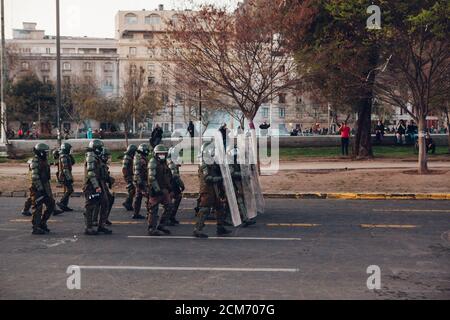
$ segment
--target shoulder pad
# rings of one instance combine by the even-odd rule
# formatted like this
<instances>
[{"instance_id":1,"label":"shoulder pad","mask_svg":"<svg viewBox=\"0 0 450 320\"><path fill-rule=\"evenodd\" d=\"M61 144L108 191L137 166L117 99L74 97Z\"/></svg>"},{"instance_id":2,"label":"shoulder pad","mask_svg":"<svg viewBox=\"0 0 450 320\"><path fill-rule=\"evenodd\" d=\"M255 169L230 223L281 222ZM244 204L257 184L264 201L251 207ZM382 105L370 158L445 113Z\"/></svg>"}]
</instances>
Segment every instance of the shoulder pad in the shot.
<instances>
[{"instance_id":1,"label":"shoulder pad","mask_svg":"<svg viewBox=\"0 0 450 320\"><path fill-rule=\"evenodd\" d=\"M39 167L39 163L38 159L34 158L29 160L31 170L32 169L34 169Z\"/></svg>"},{"instance_id":2,"label":"shoulder pad","mask_svg":"<svg viewBox=\"0 0 450 320\"><path fill-rule=\"evenodd\" d=\"M91 152L88 152L86 155L86 162L94 162L96 159L95 155Z\"/></svg>"},{"instance_id":3,"label":"shoulder pad","mask_svg":"<svg viewBox=\"0 0 450 320\"><path fill-rule=\"evenodd\" d=\"M156 169L157 165L157 160L153 157L152 157L149 162L148 167L151 169Z\"/></svg>"}]
</instances>

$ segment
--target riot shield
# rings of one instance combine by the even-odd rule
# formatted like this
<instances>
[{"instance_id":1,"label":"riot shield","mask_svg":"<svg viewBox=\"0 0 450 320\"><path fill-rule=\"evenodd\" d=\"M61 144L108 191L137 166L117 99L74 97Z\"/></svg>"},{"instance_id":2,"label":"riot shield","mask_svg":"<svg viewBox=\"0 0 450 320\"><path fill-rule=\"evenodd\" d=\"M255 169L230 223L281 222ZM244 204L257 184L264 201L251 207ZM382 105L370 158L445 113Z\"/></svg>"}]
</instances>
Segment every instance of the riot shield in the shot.
<instances>
[{"instance_id":1,"label":"riot shield","mask_svg":"<svg viewBox=\"0 0 450 320\"><path fill-rule=\"evenodd\" d=\"M240 166L242 182L243 195L246 212L246 217L249 219L254 219L257 215L257 209L253 179L253 176L251 170L250 153L251 149L249 137L244 134L239 134L237 138L237 146L239 151L238 162Z\"/></svg>"},{"instance_id":2,"label":"riot shield","mask_svg":"<svg viewBox=\"0 0 450 320\"><path fill-rule=\"evenodd\" d=\"M264 213L265 209L265 202L262 191L260 183L258 170L257 163L258 160L257 155L257 145L256 130L252 129L254 130L250 130L249 141L249 148L250 146L249 152L250 174L250 178L253 188L254 193L256 200L256 209L258 214Z\"/></svg>"},{"instance_id":3,"label":"riot shield","mask_svg":"<svg viewBox=\"0 0 450 320\"><path fill-rule=\"evenodd\" d=\"M233 225L236 227L242 224L236 197L230 172L229 164L227 158L221 134L218 130L214 136L215 152L215 160L217 164L219 164L223 179L223 183L227 198L228 206L231 214Z\"/></svg>"}]
</instances>

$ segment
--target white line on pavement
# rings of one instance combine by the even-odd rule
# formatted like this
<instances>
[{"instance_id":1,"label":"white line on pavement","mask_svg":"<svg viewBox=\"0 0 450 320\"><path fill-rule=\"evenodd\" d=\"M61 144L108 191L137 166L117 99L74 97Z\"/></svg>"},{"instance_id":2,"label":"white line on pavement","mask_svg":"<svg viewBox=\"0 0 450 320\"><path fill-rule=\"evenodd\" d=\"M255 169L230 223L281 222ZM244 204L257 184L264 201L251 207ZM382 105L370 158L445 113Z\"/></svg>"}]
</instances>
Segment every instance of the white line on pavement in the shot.
<instances>
[{"instance_id":1,"label":"white line on pavement","mask_svg":"<svg viewBox=\"0 0 450 320\"><path fill-rule=\"evenodd\" d=\"M75 266L81 269L100 270L133 270L156 271L211 271L234 272L289 272L291 273L300 271L296 268L237 268L215 267L163 267L157 266L153 267L145 266Z\"/></svg>"},{"instance_id":2,"label":"white line on pavement","mask_svg":"<svg viewBox=\"0 0 450 320\"><path fill-rule=\"evenodd\" d=\"M271 237L267 238L261 237L210 237L207 239L203 239L206 240L210 239L213 240L248 240L269 241L299 241L302 239L300 238L277 238ZM158 237L152 236L128 236L128 238L143 239L183 239L200 240L204 240L202 239L198 239L192 236L156 236Z\"/></svg>"}]
</instances>

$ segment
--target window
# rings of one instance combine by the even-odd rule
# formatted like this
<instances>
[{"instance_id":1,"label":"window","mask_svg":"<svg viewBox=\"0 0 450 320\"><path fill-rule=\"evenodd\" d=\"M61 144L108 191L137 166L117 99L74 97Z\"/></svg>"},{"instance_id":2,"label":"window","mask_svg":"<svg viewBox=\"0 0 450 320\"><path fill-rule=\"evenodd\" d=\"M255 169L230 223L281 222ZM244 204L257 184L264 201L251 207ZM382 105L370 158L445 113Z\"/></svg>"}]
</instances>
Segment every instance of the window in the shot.
<instances>
[{"instance_id":1,"label":"window","mask_svg":"<svg viewBox=\"0 0 450 320\"><path fill-rule=\"evenodd\" d=\"M130 24L136 24L138 23L138 19L136 15L131 13L129 13L125 15L125 18L126 24L132 25Z\"/></svg>"},{"instance_id":2,"label":"window","mask_svg":"<svg viewBox=\"0 0 450 320\"><path fill-rule=\"evenodd\" d=\"M179 21L179 16L176 14L172 16L171 20L173 25L176 26Z\"/></svg>"},{"instance_id":3,"label":"window","mask_svg":"<svg viewBox=\"0 0 450 320\"><path fill-rule=\"evenodd\" d=\"M148 64L148 71L152 76L155 72L155 65L153 64Z\"/></svg>"},{"instance_id":4,"label":"window","mask_svg":"<svg viewBox=\"0 0 450 320\"><path fill-rule=\"evenodd\" d=\"M145 24L153 25L157 25L161 24L161 19L159 15L153 14L152 15L146 16L145 19Z\"/></svg>"},{"instance_id":5,"label":"window","mask_svg":"<svg viewBox=\"0 0 450 320\"><path fill-rule=\"evenodd\" d=\"M108 62L104 64L104 71L107 72L112 72L113 70L113 64L109 62Z\"/></svg>"},{"instance_id":6,"label":"window","mask_svg":"<svg viewBox=\"0 0 450 320\"><path fill-rule=\"evenodd\" d=\"M21 49L22 53L31 53L31 48L23 48Z\"/></svg>"},{"instance_id":7,"label":"window","mask_svg":"<svg viewBox=\"0 0 450 320\"><path fill-rule=\"evenodd\" d=\"M269 117L269 108L267 107L263 107L262 110L262 117L267 118Z\"/></svg>"},{"instance_id":8,"label":"window","mask_svg":"<svg viewBox=\"0 0 450 320\"><path fill-rule=\"evenodd\" d=\"M92 81L92 77L90 76L85 76L84 79L86 83L91 83Z\"/></svg>"},{"instance_id":9,"label":"window","mask_svg":"<svg viewBox=\"0 0 450 320\"><path fill-rule=\"evenodd\" d=\"M71 64L68 62L64 62L63 65L63 71L71 71Z\"/></svg>"},{"instance_id":10,"label":"window","mask_svg":"<svg viewBox=\"0 0 450 320\"><path fill-rule=\"evenodd\" d=\"M282 108L279 108L279 117L281 118L285 118L286 113L286 109L284 107L280 107Z\"/></svg>"},{"instance_id":11,"label":"window","mask_svg":"<svg viewBox=\"0 0 450 320\"><path fill-rule=\"evenodd\" d=\"M46 54L51 54L51 48L46 48Z\"/></svg>"},{"instance_id":12,"label":"window","mask_svg":"<svg viewBox=\"0 0 450 320\"><path fill-rule=\"evenodd\" d=\"M48 71L50 70L50 66L48 62L43 62L41 65L41 71Z\"/></svg>"},{"instance_id":13,"label":"window","mask_svg":"<svg viewBox=\"0 0 450 320\"><path fill-rule=\"evenodd\" d=\"M169 93L163 92L161 98L162 101L164 105L168 104L169 100L169 95L167 94Z\"/></svg>"},{"instance_id":14,"label":"window","mask_svg":"<svg viewBox=\"0 0 450 320\"><path fill-rule=\"evenodd\" d=\"M137 48L135 47L130 47L129 50L129 54L133 56L135 56L137 52Z\"/></svg>"},{"instance_id":15,"label":"window","mask_svg":"<svg viewBox=\"0 0 450 320\"><path fill-rule=\"evenodd\" d=\"M44 84L48 84L50 80L49 81L49 76L43 76L43 80L42 80Z\"/></svg>"},{"instance_id":16,"label":"window","mask_svg":"<svg viewBox=\"0 0 450 320\"><path fill-rule=\"evenodd\" d=\"M285 73L286 71L285 65L281 65L283 66L280 66L279 71L279 73Z\"/></svg>"},{"instance_id":17,"label":"window","mask_svg":"<svg viewBox=\"0 0 450 320\"><path fill-rule=\"evenodd\" d=\"M154 85L156 83L155 78L154 76L150 76L149 78L148 76L148 85Z\"/></svg>"},{"instance_id":18,"label":"window","mask_svg":"<svg viewBox=\"0 0 450 320\"><path fill-rule=\"evenodd\" d=\"M67 54L71 54L76 53L76 49L74 48L63 48L62 51L62 53Z\"/></svg>"},{"instance_id":19,"label":"window","mask_svg":"<svg viewBox=\"0 0 450 320\"><path fill-rule=\"evenodd\" d=\"M175 103L178 104L182 104L183 102L183 96L180 92L176 92Z\"/></svg>"},{"instance_id":20,"label":"window","mask_svg":"<svg viewBox=\"0 0 450 320\"><path fill-rule=\"evenodd\" d=\"M105 87L112 88L113 86L113 80L111 76L109 76L105 78Z\"/></svg>"},{"instance_id":21,"label":"window","mask_svg":"<svg viewBox=\"0 0 450 320\"><path fill-rule=\"evenodd\" d=\"M84 65L84 71L92 71L92 63L90 62L85 62Z\"/></svg>"},{"instance_id":22,"label":"window","mask_svg":"<svg viewBox=\"0 0 450 320\"><path fill-rule=\"evenodd\" d=\"M144 33L143 38L146 39L150 40L153 39L153 34L149 33Z\"/></svg>"},{"instance_id":23,"label":"window","mask_svg":"<svg viewBox=\"0 0 450 320\"><path fill-rule=\"evenodd\" d=\"M22 62L21 65L21 70L24 71L28 71L30 67L28 62Z\"/></svg>"},{"instance_id":24,"label":"window","mask_svg":"<svg viewBox=\"0 0 450 320\"><path fill-rule=\"evenodd\" d=\"M278 103L282 103L282 104L286 103L286 94L284 93L279 93L278 98Z\"/></svg>"},{"instance_id":25,"label":"window","mask_svg":"<svg viewBox=\"0 0 450 320\"><path fill-rule=\"evenodd\" d=\"M122 37L124 39L133 39L134 37L134 35L130 33L124 33Z\"/></svg>"},{"instance_id":26,"label":"window","mask_svg":"<svg viewBox=\"0 0 450 320\"><path fill-rule=\"evenodd\" d=\"M70 76L65 76L64 75L63 80L64 85L69 85L71 84L71 80Z\"/></svg>"}]
</instances>

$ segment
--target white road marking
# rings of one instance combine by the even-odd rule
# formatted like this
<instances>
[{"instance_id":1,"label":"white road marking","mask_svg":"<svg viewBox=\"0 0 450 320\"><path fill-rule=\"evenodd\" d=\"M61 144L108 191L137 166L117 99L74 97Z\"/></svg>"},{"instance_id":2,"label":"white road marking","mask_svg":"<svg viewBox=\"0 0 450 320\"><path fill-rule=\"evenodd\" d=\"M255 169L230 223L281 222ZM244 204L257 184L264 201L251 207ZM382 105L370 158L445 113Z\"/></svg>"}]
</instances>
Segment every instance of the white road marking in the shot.
<instances>
[{"instance_id":1,"label":"white road marking","mask_svg":"<svg viewBox=\"0 0 450 320\"><path fill-rule=\"evenodd\" d=\"M155 271L210 271L233 272L288 272L290 273L299 272L299 268L237 268L215 267L168 267L156 266L152 267L148 266L76 266L81 269L98 270L132 270Z\"/></svg>"},{"instance_id":2,"label":"white road marking","mask_svg":"<svg viewBox=\"0 0 450 320\"><path fill-rule=\"evenodd\" d=\"M210 237L207 239L203 239L206 240L210 239L213 240L249 240L270 241L299 241L302 239L300 238L285 238L265 237ZM183 239L200 240L204 240L202 239L198 239L192 236L128 236L128 238L143 239Z\"/></svg>"}]
</instances>

